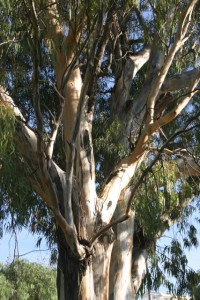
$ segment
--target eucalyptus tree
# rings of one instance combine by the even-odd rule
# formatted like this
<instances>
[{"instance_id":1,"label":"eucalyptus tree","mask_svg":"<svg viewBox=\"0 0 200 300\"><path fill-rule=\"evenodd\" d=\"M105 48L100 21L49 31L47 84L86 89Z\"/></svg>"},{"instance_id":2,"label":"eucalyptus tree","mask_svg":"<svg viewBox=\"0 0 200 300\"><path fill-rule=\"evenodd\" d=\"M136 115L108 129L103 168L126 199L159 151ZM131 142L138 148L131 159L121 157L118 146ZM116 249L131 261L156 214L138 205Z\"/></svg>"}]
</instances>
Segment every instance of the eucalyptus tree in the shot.
<instances>
[{"instance_id":1,"label":"eucalyptus tree","mask_svg":"<svg viewBox=\"0 0 200 300\"><path fill-rule=\"evenodd\" d=\"M2 215L10 209L14 222L28 223L31 218L33 230L37 227L58 244L57 286L59 299L132 299L136 295L146 272L147 253L154 248L156 240L178 219L197 193L195 183L200 173L198 162L199 150L199 115L198 88L200 73L198 66L199 36L199 0L183 1L113 1L41 0L7 1L1 0L0 44L1 62L0 116L1 128L1 185Z\"/></svg>"},{"instance_id":2,"label":"eucalyptus tree","mask_svg":"<svg viewBox=\"0 0 200 300\"><path fill-rule=\"evenodd\" d=\"M46 267L40 265L35 263L31 263L24 260L17 260L8 265L0 265L0 281L1 287L0 296L2 300L17 300L36 299L53 300L57 299L55 281L56 283L56 270Z\"/></svg>"}]
</instances>

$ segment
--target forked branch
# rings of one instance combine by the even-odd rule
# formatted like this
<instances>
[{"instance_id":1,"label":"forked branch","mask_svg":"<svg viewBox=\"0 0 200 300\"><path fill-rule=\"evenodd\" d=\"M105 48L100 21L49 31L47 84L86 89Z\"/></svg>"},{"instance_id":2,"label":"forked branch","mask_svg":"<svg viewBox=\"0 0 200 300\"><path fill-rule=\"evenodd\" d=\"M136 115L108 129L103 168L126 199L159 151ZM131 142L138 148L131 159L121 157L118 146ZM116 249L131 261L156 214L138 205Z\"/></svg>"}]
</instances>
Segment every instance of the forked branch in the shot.
<instances>
[{"instance_id":1,"label":"forked branch","mask_svg":"<svg viewBox=\"0 0 200 300\"><path fill-rule=\"evenodd\" d=\"M175 108L170 111L170 112L166 114L162 117L149 126L149 132L152 133L156 131L159 128L169 123L175 119L187 105L190 102L191 98L200 90L196 89L196 88L199 83L200 79L200 71L199 69L191 85L188 89L188 92L184 95L182 97L181 101L179 101L175 107Z\"/></svg>"},{"instance_id":2,"label":"forked branch","mask_svg":"<svg viewBox=\"0 0 200 300\"><path fill-rule=\"evenodd\" d=\"M191 117L187 122L184 127L174 133L163 145L160 149L157 149L158 153L152 161L150 165L143 171L140 177L132 189L130 194L129 197L125 213L121 216L112 222L102 227L90 240L90 246L91 248L96 239L104 233L110 228L126 220L130 217L131 207L132 204L135 196L144 179L147 175L152 169L156 163L160 158L161 154L167 150L166 148L171 141L179 135L183 134L188 131L192 128L188 128L192 121L193 121L194 117ZM200 176L200 166L195 162L193 158L188 158L188 157L184 159L179 160L181 161L176 160L177 166L179 170L179 177L188 176ZM184 201L183 209L185 208L188 203L187 199L186 201ZM181 151L178 148L176 152ZM166 219L170 217L166 215ZM191 201L191 197L190 199L189 201ZM164 218L164 214L163 217L161 218ZM171 151L170 154L172 154Z\"/></svg>"},{"instance_id":3,"label":"forked branch","mask_svg":"<svg viewBox=\"0 0 200 300\"><path fill-rule=\"evenodd\" d=\"M0 90L0 102L4 105L6 105L12 108L17 120L15 136L15 140L18 150L30 168L35 173L31 181L33 187L37 193L41 196L43 200L51 209L56 221L64 232L66 240L73 253L80 259L84 258L85 254L85 250L83 246L79 243L77 235L73 227L70 226L60 212L58 199L57 194L54 188L54 184L48 171L47 170L47 161L44 159L43 166L45 170L45 175L38 166L38 154L37 137L34 131L27 127L24 119L21 113L14 103L11 97L7 94L2 87Z\"/></svg>"},{"instance_id":4,"label":"forked branch","mask_svg":"<svg viewBox=\"0 0 200 300\"><path fill-rule=\"evenodd\" d=\"M154 110L157 96L159 95L160 91L170 67L177 52L183 45L187 39L186 35L189 26L192 13L197 0L192 0L190 2L185 10L182 15L180 19L175 37L175 41L170 50L163 67L153 84L148 98L147 107L147 111L149 115L147 119L146 125L148 126L148 124L152 124L154 119Z\"/></svg>"}]
</instances>

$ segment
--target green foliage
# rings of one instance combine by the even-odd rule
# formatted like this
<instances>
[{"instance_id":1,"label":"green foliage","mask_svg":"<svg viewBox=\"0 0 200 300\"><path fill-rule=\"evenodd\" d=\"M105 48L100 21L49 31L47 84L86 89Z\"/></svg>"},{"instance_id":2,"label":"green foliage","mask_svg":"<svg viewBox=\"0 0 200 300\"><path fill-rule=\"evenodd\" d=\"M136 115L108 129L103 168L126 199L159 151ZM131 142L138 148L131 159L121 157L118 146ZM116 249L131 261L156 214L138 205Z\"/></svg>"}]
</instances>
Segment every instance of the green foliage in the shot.
<instances>
[{"instance_id":1,"label":"green foliage","mask_svg":"<svg viewBox=\"0 0 200 300\"><path fill-rule=\"evenodd\" d=\"M2 162L0 170L0 222L0 235L3 235L3 230L11 232L17 228L20 230L23 226L27 227L33 234L35 233L39 235L45 236L50 247L52 247L52 251L54 251L55 235L56 230L52 215L49 210L40 198L34 192L28 178L31 172L15 148L14 150L7 159L7 152L4 156L4 160Z\"/></svg>"},{"instance_id":2,"label":"green foliage","mask_svg":"<svg viewBox=\"0 0 200 300\"><path fill-rule=\"evenodd\" d=\"M143 293L147 288L153 290L158 290L161 286L165 286L170 293L177 295L182 295L190 293L196 287L199 282L199 274L192 270L188 264L187 258L185 254L185 249L193 246L198 247L197 235L197 231L193 224L192 226L190 223L191 214L194 212L194 207L197 202L194 202L182 213L181 218L176 224L176 227L173 228L176 233L175 238L172 239L168 246L163 246L163 242L157 245L149 249L148 272L142 285L139 293ZM161 231L166 228L160 224L160 229ZM171 236L170 232L166 232L166 237Z\"/></svg>"},{"instance_id":3,"label":"green foliage","mask_svg":"<svg viewBox=\"0 0 200 300\"><path fill-rule=\"evenodd\" d=\"M57 300L56 287L56 271L50 268L41 266L41 265L34 263L30 263L24 260L17 260L13 263L5 266L3 265L0 266L0 299L5 300Z\"/></svg>"},{"instance_id":4,"label":"green foliage","mask_svg":"<svg viewBox=\"0 0 200 300\"><path fill-rule=\"evenodd\" d=\"M157 291L161 286L165 286L171 294L177 295L179 296L191 293L196 286L199 282L199 274L195 272L187 266L187 260L183 249L178 241L172 240L171 246L165 248L163 252L158 246L155 252L153 252L148 262L148 272L145 277L144 281L139 293L143 293L148 285L148 289ZM173 282L176 280L176 283Z\"/></svg>"},{"instance_id":5,"label":"green foliage","mask_svg":"<svg viewBox=\"0 0 200 300\"><path fill-rule=\"evenodd\" d=\"M181 206L181 200L179 197L178 191L175 184L177 179L175 175L176 171L176 166L171 162L162 163L158 163L146 177L141 187L137 193L137 196L133 206L136 212L137 223L143 228L144 235L152 238L155 237L158 232L162 232L162 230L167 229L167 223L163 222L162 217L166 212L172 219L176 218L179 213L179 206ZM145 214L145 218L143 217Z\"/></svg>"},{"instance_id":6,"label":"green foliage","mask_svg":"<svg viewBox=\"0 0 200 300\"><path fill-rule=\"evenodd\" d=\"M104 120L102 116L101 120L97 120L99 121L99 127L101 127L100 123L102 122L102 126L105 130L103 136L99 136L99 137L95 139L95 146L97 151L102 152L103 150L106 151L107 155L109 156L113 155L116 159L116 161L123 157L125 154L125 152L123 144L119 142L121 133L122 127L121 123L117 120L114 120L109 126Z\"/></svg>"},{"instance_id":7,"label":"green foliage","mask_svg":"<svg viewBox=\"0 0 200 300\"><path fill-rule=\"evenodd\" d=\"M110 120L102 114L99 115L97 126L94 125L93 135L94 139L94 145L95 153L99 166L97 173L97 179L99 183L109 174L111 168L113 168L126 153L125 147L121 141L121 137L122 125L118 120L115 120L109 124Z\"/></svg>"},{"instance_id":8,"label":"green foliage","mask_svg":"<svg viewBox=\"0 0 200 300\"><path fill-rule=\"evenodd\" d=\"M12 231L17 225L19 229L23 226L27 226L33 233L42 233L48 237L49 244L54 243L55 239L54 223L52 221L52 216L48 209L32 189L29 179L32 173L23 160L15 148L13 142L13 133L15 129L15 119L11 108L0 104L0 198L0 214L1 218L0 227L0 233L2 236L4 230ZM0 0L1 19L0 26L0 48L1 66L0 79L2 86L6 87L16 104L22 112L24 117L34 130L36 123L35 114L32 101L32 72L31 43L32 25L28 13L28 8L25 3L14 0L6 1ZM53 87L55 80L50 62L50 58L45 45L42 40L42 34L40 31L41 52L41 59L40 63L41 73L41 82L40 87L42 107L41 108L47 136L52 124L51 113L57 113L59 108L57 95ZM61 136L59 136L59 149L57 146L54 155L54 160L60 162L63 154L60 150L60 146ZM36 1L36 6L42 12L46 11L47 1ZM6 219L9 215L9 220Z\"/></svg>"},{"instance_id":9,"label":"green foliage","mask_svg":"<svg viewBox=\"0 0 200 300\"><path fill-rule=\"evenodd\" d=\"M133 205L136 215L136 220L138 225L141 230L147 244L146 246L148 249L148 243L155 245L157 238L163 234L175 220L179 219L177 226L177 231L180 232L180 237L172 240L171 244L163 248L155 247L149 248L149 262L148 260L149 270L145 278L141 291L148 285L148 289L157 290L163 285L166 286L170 293L181 295L188 292L191 287L194 287L197 281L197 274L187 266L188 262L185 254L184 249L198 246L197 234L197 230L194 225L190 224L190 218L195 209L195 202L189 206L183 211L182 203L187 199L193 200L192 193L198 192L196 182L192 178L185 180L177 179L176 174L176 165L171 161L159 161L146 177L138 192ZM176 279L176 284L170 279L172 278Z\"/></svg>"},{"instance_id":10,"label":"green foliage","mask_svg":"<svg viewBox=\"0 0 200 300\"><path fill-rule=\"evenodd\" d=\"M7 280L6 276L3 274L1 270L2 270L3 266L0 266L0 294L0 298L1 300L5 300L12 299L12 295L14 294L14 290L12 285L9 280Z\"/></svg>"},{"instance_id":11,"label":"green foliage","mask_svg":"<svg viewBox=\"0 0 200 300\"><path fill-rule=\"evenodd\" d=\"M15 118L13 110L8 106L6 106L1 103L0 104L0 129L1 127L0 134L0 160L2 160L4 156L5 155L6 155L6 159L9 159L9 155L14 151L13 137L15 126Z\"/></svg>"}]
</instances>

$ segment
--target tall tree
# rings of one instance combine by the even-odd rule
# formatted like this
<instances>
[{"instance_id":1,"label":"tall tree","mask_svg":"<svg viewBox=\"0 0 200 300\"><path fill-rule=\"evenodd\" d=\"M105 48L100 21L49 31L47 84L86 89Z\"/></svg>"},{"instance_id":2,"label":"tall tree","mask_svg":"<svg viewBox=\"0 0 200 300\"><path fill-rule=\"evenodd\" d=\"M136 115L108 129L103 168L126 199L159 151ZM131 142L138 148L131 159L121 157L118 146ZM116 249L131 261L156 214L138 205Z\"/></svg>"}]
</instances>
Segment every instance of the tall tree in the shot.
<instances>
[{"instance_id":1,"label":"tall tree","mask_svg":"<svg viewBox=\"0 0 200 300\"><path fill-rule=\"evenodd\" d=\"M199 36L199 1L127 1L93 1L87 0L53 1L43 0L5 1L1 0L0 5L1 22L0 26L1 36L0 46L1 56L0 120L1 124L1 183L2 207L17 207L19 219L14 221L24 223L31 216L40 223L47 235L55 234L58 247L58 263L57 286L59 299L134 299L146 272L147 251L154 246L156 240L178 219L194 197L196 191L194 178L200 176L200 168L198 164L199 148L199 106L198 97L200 74L198 66ZM41 207L35 211L30 209L28 203Z\"/></svg>"}]
</instances>

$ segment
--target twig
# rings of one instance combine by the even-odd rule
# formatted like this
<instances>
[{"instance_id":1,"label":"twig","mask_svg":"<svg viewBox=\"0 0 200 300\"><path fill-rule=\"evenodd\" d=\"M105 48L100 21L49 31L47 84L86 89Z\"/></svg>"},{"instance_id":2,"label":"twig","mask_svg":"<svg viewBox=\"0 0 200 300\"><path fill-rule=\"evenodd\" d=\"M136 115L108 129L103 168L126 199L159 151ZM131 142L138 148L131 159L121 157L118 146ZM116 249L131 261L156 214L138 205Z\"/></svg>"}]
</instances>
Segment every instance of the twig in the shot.
<instances>
[{"instance_id":1,"label":"twig","mask_svg":"<svg viewBox=\"0 0 200 300\"><path fill-rule=\"evenodd\" d=\"M2 46L9 43L14 43L18 42L18 40L14 38L11 40L10 40L0 43L0 46Z\"/></svg>"}]
</instances>

